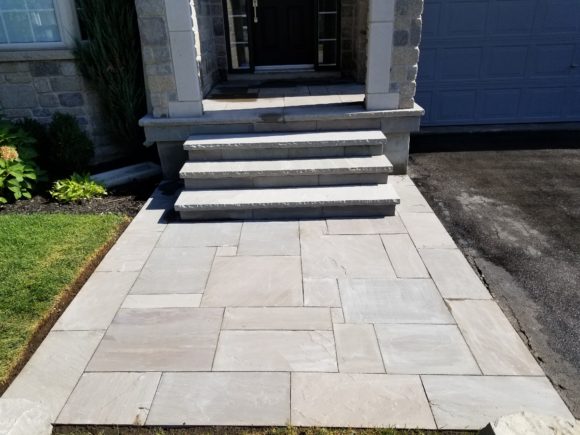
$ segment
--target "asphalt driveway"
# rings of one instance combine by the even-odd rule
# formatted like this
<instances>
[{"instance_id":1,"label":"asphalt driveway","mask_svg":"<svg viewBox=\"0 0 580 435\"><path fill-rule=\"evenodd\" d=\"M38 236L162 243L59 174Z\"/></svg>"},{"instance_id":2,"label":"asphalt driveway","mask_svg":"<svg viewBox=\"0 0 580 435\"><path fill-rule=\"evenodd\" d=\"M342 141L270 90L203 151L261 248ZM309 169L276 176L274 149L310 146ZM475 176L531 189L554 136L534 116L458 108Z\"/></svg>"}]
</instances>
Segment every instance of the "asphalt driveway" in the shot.
<instances>
[{"instance_id":1,"label":"asphalt driveway","mask_svg":"<svg viewBox=\"0 0 580 435\"><path fill-rule=\"evenodd\" d=\"M420 136L413 137L410 175L457 243L482 276L488 287L564 399L576 418L580 417L580 132L536 133Z\"/></svg>"}]
</instances>

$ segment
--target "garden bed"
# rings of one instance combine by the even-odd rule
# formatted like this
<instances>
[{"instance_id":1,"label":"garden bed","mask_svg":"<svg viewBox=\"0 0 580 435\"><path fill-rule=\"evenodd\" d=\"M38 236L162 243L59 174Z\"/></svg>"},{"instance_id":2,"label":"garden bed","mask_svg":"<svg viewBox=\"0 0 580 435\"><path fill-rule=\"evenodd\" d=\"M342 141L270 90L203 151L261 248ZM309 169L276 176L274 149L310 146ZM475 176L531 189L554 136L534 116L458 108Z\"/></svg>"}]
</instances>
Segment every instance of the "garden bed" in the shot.
<instances>
[{"instance_id":1,"label":"garden bed","mask_svg":"<svg viewBox=\"0 0 580 435\"><path fill-rule=\"evenodd\" d=\"M110 190L108 195L103 198L95 198L76 203L61 204L52 200L48 194L42 195L35 195L30 200L20 201L4 205L0 205L0 215L7 213L19 213L23 214L40 213L102 214L105 213L117 213L132 217L136 215L157 185L159 180L153 179L135 183Z\"/></svg>"}]
</instances>

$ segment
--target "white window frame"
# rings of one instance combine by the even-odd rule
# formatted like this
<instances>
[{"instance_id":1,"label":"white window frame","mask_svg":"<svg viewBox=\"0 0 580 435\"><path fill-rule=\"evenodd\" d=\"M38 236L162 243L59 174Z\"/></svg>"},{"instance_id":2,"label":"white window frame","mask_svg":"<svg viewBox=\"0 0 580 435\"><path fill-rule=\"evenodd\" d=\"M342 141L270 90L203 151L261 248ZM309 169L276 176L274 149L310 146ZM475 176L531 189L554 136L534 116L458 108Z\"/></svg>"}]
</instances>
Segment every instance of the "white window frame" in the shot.
<instances>
[{"instance_id":1,"label":"white window frame","mask_svg":"<svg viewBox=\"0 0 580 435\"><path fill-rule=\"evenodd\" d=\"M12 43L0 44L0 51L14 51L35 50L50 49L48 50L61 49L69 49L73 47L76 41L80 36L80 29L75 4L75 0L52 0L55 7L55 13L61 39L59 42L45 42L23 43Z\"/></svg>"}]
</instances>

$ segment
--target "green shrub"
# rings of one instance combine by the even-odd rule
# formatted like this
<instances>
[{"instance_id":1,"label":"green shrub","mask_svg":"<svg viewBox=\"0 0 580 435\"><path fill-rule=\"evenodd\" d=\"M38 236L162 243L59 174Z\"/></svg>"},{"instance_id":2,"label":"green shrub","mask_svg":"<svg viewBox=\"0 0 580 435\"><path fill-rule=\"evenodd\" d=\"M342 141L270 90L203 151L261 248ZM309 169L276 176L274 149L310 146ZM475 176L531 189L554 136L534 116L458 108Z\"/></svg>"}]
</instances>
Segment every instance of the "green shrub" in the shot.
<instances>
[{"instance_id":1,"label":"green shrub","mask_svg":"<svg viewBox=\"0 0 580 435\"><path fill-rule=\"evenodd\" d=\"M19 157L22 161L31 162L38 156L34 146L36 142L35 138L17 125L15 125L8 121L4 120L0 120L0 147L12 147L17 150Z\"/></svg>"},{"instance_id":2,"label":"green shrub","mask_svg":"<svg viewBox=\"0 0 580 435\"><path fill-rule=\"evenodd\" d=\"M18 200L22 198L30 199L33 186L37 178L35 167L22 161L19 157L16 148L4 146L0 148L0 204L4 204L13 200Z\"/></svg>"},{"instance_id":3,"label":"green shrub","mask_svg":"<svg viewBox=\"0 0 580 435\"><path fill-rule=\"evenodd\" d=\"M76 173L66 179L56 181L49 193L57 201L63 203L77 202L83 200L102 197L107 195L107 192L104 186L96 182L91 180L89 174L81 175Z\"/></svg>"},{"instance_id":4,"label":"green shrub","mask_svg":"<svg viewBox=\"0 0 580 435\"><path fill-rule=\"evenodd\" d=\"M40 173L34 161L37 155L34 146L35 140L23 130L16 127L8 121L0 120L0 204L4 204L8 202L18 200L24 198L31 199L31 192Z\"/></svg>"},{"instance_id":5,"label":"green shrub","mask_svg":"<svg viewBox=\"0 0 580 435\"><path fill-rule=\"evenodd\" d=\"M29 137L33 138L35 142L33 146L38 156L37 161L40 166L44 168L47 166L47 159L50 149L50 140L48 136L47 126L34 119L26 118L15 122L14 125L18 128L26 133Z\"/></svg>"},{"instance_id":6,"label":"green shrub","mask_svg":"<svg viewBox=\"0 0 580 435\"><path fill-rule=\"evenodd\" d=\"M58 177L66 177L76 172L83 172L87 170L90 161L94 154L94 146L92 142L80 127L75 117L69 114L55 113L48 128L49 146L49 150L47 154L47 164L51 173Z\"/></svg>"},{"instance_id":7,"label":"green shrub","mask_svg":"<svg viewBox=\"0 0 580 435\"><path fill-rule=\"evenodd\" d=\"M87 41L77 41L75 54L81 74L87 79L96 90L109 131L113 139L124 146L135 147L142 145L144 138L142 129L138 126L138 120L147 113L146 105L140 39L134 0L77 0L79 16Z\"/></svg>"}]
</instances>

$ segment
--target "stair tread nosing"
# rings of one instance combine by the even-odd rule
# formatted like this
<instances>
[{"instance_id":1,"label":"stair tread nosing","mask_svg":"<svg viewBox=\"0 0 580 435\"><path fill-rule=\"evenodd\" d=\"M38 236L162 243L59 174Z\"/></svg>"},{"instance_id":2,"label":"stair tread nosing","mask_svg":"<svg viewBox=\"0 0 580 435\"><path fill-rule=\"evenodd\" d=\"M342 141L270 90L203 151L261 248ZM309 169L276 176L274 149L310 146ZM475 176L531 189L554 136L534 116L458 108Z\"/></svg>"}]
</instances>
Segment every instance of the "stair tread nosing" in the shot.
<instances>
[{"instance_id":1,"label":"stair tread nosing","mask_svg":"<svg viewBox=\"0 0 580 435\"><path fill-rule=\"evenodd\" d=\"M202 135L191 136L184 144L184 149L188 151L219 149L246 149L279 148L326 147L367 146L384 145L388 142L381 130L349 130L343 131L299 132L253 133Z\"/></svg>"},{"instance_id":2,"label":"stair tread nosing","mask_svg":"<svg viewBox=\"0 0 580 435\"><path fill-rule=\"evenodd\" d=\"M391 173L393 169L392 165L384 154L375 156L328 158L281 160L218 161L186 162L180 172L181 178L229 178L250 176L254 177L263 176L281 176L331 174L354 174Z\"/></svg>"},{"instance_id":3,"label":"stair tread nosing","mask_svg":"<svg viewBox=\"0 0 580 435\"><path fill-rule=\"evenodd\" d=\"M240 209L329 207L367 206L386 206L399 204L400 200L391 184L379 184L377 185L368 185L318 187L276 188L252 189L209 190L183 191L175 203L175 211L231 210Z\"/></svg>"}]
</instances>

